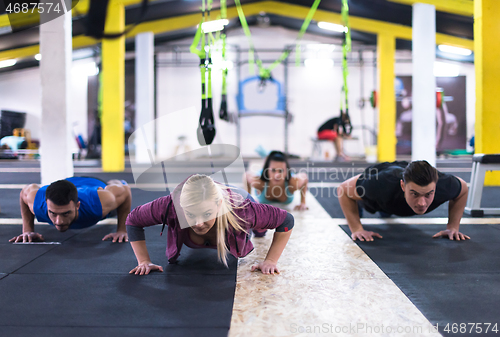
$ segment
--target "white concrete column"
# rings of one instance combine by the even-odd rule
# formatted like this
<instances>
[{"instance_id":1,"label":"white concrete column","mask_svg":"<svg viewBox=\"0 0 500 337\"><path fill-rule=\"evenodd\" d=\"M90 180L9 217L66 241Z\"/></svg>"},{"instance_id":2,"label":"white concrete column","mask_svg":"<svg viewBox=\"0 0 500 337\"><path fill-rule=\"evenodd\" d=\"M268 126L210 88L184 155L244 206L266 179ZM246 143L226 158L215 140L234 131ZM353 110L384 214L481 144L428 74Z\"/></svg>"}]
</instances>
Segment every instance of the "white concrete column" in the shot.
<instances>
[{"instance_id":1,"label":"white concrete column","mask_svg":"<svg viewBox=\"0 0 500 337\"><path fill-rule=\"evenodd\" d=\"M135 128L137 132L134 140L135 144L135 161L138 163L149 163L153 164L155 159L155 144L154 109L154 34L151 32L137 34L135 41L136 50L135 67L135 101L135 105L136 109L135 114Z\"/></svg>"},{"instance_id":2,"label":"white concrete column","mask_svg":"<svg viewBox=\"0 0 500 337\"><path fill-rule=\"evenodd\" d=\"M433 70L434 68L436 43L435 38L436 31L435 24L435 7L432 5L417 3L413 5L412 54L413 64L412 87L412 160L426 160L435 167L436 161L436 91L436 82Z\"/></svg>"},{"instance_id":3,"label":"white concrete column","mask_svg":"<svg viewBox=\"0 0 500 337\"><path fill-rule=\"evenodd\" d=\"M53 181L73 176L72 149L74 142L71 131L71 120L68 114L70 89L70 75L72 59L72 20L71 11L40 25L40 50L42 57L40 64L42 105L40 150L41 158L41 181L43 185L49 184ZM44 22L43 17L42 13L40 22Z\"/></svg>"}]
</instances>

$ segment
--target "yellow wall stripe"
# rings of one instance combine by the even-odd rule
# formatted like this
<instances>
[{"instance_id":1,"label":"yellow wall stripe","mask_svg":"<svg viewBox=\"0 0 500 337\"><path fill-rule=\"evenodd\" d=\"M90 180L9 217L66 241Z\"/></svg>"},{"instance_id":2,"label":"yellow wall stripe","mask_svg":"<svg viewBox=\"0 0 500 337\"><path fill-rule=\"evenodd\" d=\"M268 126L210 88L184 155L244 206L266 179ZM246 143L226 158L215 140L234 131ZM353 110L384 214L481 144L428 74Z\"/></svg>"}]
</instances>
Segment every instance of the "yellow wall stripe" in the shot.
<instances>
[{"instance_id":1,"label":"yellow wall stripe","mask_svg":"<svg viewBox=\"0 0 500 337\"><path fill-rule=\"evenodd\" d=\"M377 152L378 160L382 162L386 161L390 162L396 160L396 145L397 141L395 133L396 121L396 108L394 83L395 77L395 60L396 42L394 36L387 34L379 34L377 37L377 61L378 91L378 124L379 122Z\"/></svg>"},{"instance_id":2,"label":"yellow wall stripe","mask_svg":"<svg viewBox=\"0 0 500 337\"><path fill-rule=\"evenodd\" d=\"M115 39L105 39L102 43L102 76L103 94L101 124L102 122L102 167L104 172L116 172L123 171L125 167L125 155L124 112L125 90L125 36ZM108 11L105 32L110 33L122 32L125 27L125 8L123 4L112 4Z\"/></svg>"},{"instance_id":3,"label":"yellow wall stripe","mask_svg":"<svg viewBox=\"0 0 500 337\"><path fill-rule=\"evenodd\" d=\"M500 120L500 106L498 103L498 94L500 91L500 83L497 78L500 78L500 64L497 57L500 53L500 46L498 42L500 38L500 25L496 14L500 12L500 1L496 0L475 0L475 18L474 29L476 49L475 56L476 84L476 110L475 133L475 153L500 154L500 134L499 130ZM487 172L485 184L490 185L500 185L500 172Z\"/></svg>"}]
</instances>

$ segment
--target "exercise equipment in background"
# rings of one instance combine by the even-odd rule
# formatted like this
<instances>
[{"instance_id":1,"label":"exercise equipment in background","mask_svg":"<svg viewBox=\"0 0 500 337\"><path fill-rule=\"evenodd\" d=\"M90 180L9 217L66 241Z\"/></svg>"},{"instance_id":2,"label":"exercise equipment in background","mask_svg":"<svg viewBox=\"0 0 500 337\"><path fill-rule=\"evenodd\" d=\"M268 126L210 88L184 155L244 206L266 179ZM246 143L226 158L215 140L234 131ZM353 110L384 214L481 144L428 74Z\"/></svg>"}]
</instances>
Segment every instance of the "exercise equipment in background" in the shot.
<instances>
[{"instance_id":1,"label":"exercise equipment in background","mask_svg":"<svg viewBox=\"0 0 500 337\"><path fill-rule=\"evenodd\" d=\"M239 0L235 0L235 4L242 28L247 38L249 44L248 57L249 74L255 74L254 68L254 64L257 64L258 70L258 75L251 77L239 82L237 101L238 103L237 137L238 147L241 147L241 129L239 117L263 116L278 117L284 118L285 138L285 145L284 152L288 154L288 124L292 122L293 116L289 113L287 108L286 93L288 71L288 58L293 48L286 48L282 51L281 55L266 68L263 61L259 59L253 43L251 35L241 4ZM254 81L259 81L259 90L263 91L269 83L277 86L277 92L278 100L276 109L272 110L250 110L245 107L244 103L243 86ZM295 42L297 55L297 60L300 60L300 48L299 44L308 27L321 0L315 0L304 21ZM283 64L285 72L285 90L281 90L281 83L274 79L271 72L280 64ZM240 78L241 68L240 62L238 65L238 78ZM224 117L221 113L220 118Z\"/></svg>"},{"instance_id":2,"label":"exercise equipment in background","mask_svg":"<svg viewBox=\"0 0 500 337\"><path fill-rule=\"evenodd\" d=\"M436 108L442 108L444 102L451 102L455 99L454 98L453 96L445 96L445 94L443 88L438 87L437 89L436 87ZM413 97L409 96L399 96L395 98L397 102L401 102L403 99L407 99L411 102ZM376 108L377 102L377 94L375 90L373 93L372 91L372 98L371 96L370 100L374 97L375 106Z\"/></svg>"},{"instance_id":3,"label":"exercise equipment in background","mask_svg":"<svg viewBox=\"0 0 500 337\"><path fill-rule=\"evenodd\" d=\"M467 201L464 213L472 216L473 217L482 217L485 215L500 215L500 207L482 207L481 202L483 191L485 177L487 171L500 171L500 154L475 154L472 159L473 163L472 167L470 184Z\"/></svg>"},{"instance_id":4,"label":"exercise equipment in background","mask_svg":"<svg viewBox=\"0 0 500 337\"><path fill-rule=\"evenodd\" d=\"M451 96L445 96L444 94L444 90L441 88L436 88L436 106L437 108L441 108L443 104L443 102L448 101L453 101L453 97ZM378 104L378 92L375 90L373 90L370 95L371 96L367 99L360 99L360 105L363 104L363 106L365 101L369 101L372 108L376 108Z\"/></svg>"},{"instance_id":5,"label":"exercise equipment in background","mask_svg":"<svg viewBox=\"0 0 500 337\"><path fill-rule=\"evenodd\" d=\"M222 42L222 59L223 63L222 74L222 80L221 101L221 105L219 111L219 119L229 122L230 120L227 110L227 77L228 71L227 67L226 46L226 42L225 25L220 35L220 38ZM221 12L221 20L227 19L227 11L226 0L220 0Z\"/></svg>"},{"instance_id":6,"label":"exercise equipment in background","mask_svg":"<svg viewBox=\"0 0 500 337\"><path fill-rule=\"evenodd\" d=\"M288 153L288 124L293 121L293 115L287 111L286 98L282 84L278 81L271 77L264 79L259 76L252 76L239 83L237 99L238 113L238 118L258 116L263 116L283 118L284 119L285 141L285 153ZM261 92L273 86L276 87L276 91L277 101L275 109L257 110L253 109L249 109L245 106L244 93L244 88L248 85L259 81L259 90ZM237 127L238 125L237 132L238 147L240 147L241 141L241 132L240 123L238 120ZM287 68L285 64L285 75L287 72ZM284 78L287 78L286 74Z\"/></svg>"},{"instance_id":7,"label":"exercise equipment in background","mask_svg":"<svg viewBox=\"0 0 500 337\"><path fill-rule=\"evenodd\" d=\"M24 130L27 113L7 110L0 110L0 142L1 148L0 155L0 159L17 159L20 150L26 150L27 146L28 145L24 144L26 140L23 135L18 134L14 134L14 130Z\"/></svg>"},{"instance_id":8,"label":"exercise equipment in background","mask_svg":"<svg viewBox=\"0 0 500 337\"><path fill-rule=\"evenodd\" d=\"M347 79L349 74L348 69L347 55L351 50L352 43L351 36L351 31L349 23L348 4L348 0L342 0L342 10L341 8L342 25L346 28L344 28L342 49L343 55L342 62L343 82L343 86L341 92L341 97L344 93L344 103L340 98L340 125L343 129L343 131L347 136L351 135L353 127L352 126L349 114L348 85ZM343 105L345 102L345 110Z\"/></svg>"},{"instance_id":9,"label":"exercise equipment in background","mask_svg":"<svg viewBox=\"0 0 500 337\"><path fill-rule=\"evenodd\" d=\"M441 108L443 104L444 98L444 90L441 88L436 88L436 106L437 108Z\"/></svg>"},{"instance_id":10,"label":"exercise equipment in background","mask_svg":"<svg viewBox=\"0 0 500 337\"><path fill-rule=\"evenodd\" d=\"M26 117L28 115L24 112L19 112L7 110L0 110L0 139L6 136L12 136L14 129L20 128L24 128L26 121Z\"/></svg>"},{"instance_id":11,"label":"exercise equipment in background","mask_svg":"<svg viewBox=\"0 0 500 337\"><path fill-rule=\"evenodd\" d=\"M378 103L378 93L376 90L372 90L370 94L370 97L366 98L360 98L359 101L359 107L362 108L365 106L365 102L369 102L371 107L374 108L376 108Z\"/></svg>"},{"instance_id":12,"label":"exercise equipment in background","mask_svg":"<svg viewBox=\"0 0 500 337\"><path fill-rule=\"evenodd\" d=\"M202 93L201 110L197 132L197 137L199 144L203 146L212 144L216 134L212 103L211 76L212 63L211 56L211 48L209 44L206 44L208 40L208 33L202 32L202 24L209 19L210 15L212 0L207 0L207 4L204 0L202 0L202 19L199 25L192 44L190 48L191 53L198 55L200 59L201 85ZM201 40L201 46L199 50L197 47Z\"/></svg>"}]
</instances>

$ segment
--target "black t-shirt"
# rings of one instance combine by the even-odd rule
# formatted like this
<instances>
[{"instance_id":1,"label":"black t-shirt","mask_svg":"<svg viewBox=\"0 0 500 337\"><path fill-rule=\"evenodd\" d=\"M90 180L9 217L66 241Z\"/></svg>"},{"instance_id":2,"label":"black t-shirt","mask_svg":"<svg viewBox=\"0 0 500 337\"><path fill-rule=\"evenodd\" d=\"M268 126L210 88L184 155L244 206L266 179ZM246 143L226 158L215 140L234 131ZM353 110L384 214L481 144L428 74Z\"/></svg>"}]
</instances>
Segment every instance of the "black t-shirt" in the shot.
<instances>
[{"instance_id":1,"label":"black t-shirt","mask_svg":"<svg viewBox=\"0 0 500 337\"><path fill-rule=\"evenodd\" d=\"M318 130L318 132L320 132L326 130L333 130L335 126L336 125L340 125L341 120L340 119L339 117L335 117L337 118L333 118L327 121L322 125L320 127Z\"/></svg>"},{"instance_id":2,"label":"black t-shirt","mask_svg":"<svg viewBox=\"0 0 500 337\"><path fill-rule=\"evenodd\" d=\"M387 162L374 165L367 168L358 179L356 185L356 191L363 201L363 206L368 212L373 213L379 211L400 216L411 216L416 214L407 203L404 197L404 193L401 187L400 183L404 169L409 163L405 161L397 161L391 163ZM425 213L430 212L442 204L457 197L461 191L461 182L453 175L438 172L438 180L433 201Z\"/></svg>"}]
</instances>

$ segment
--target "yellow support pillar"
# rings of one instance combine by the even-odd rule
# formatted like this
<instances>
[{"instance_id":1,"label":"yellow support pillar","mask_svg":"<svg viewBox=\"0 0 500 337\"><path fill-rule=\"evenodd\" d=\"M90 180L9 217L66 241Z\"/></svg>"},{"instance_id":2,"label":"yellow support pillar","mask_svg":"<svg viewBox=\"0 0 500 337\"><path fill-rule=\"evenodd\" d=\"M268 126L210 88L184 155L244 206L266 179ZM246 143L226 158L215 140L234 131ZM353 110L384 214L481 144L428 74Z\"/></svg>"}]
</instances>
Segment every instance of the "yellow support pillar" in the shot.
<instances>
[{"instance_id":1,"label":"yellow support pillar","mask_svg":"<svg viewBox=\"0 0 500 337\"><path fill-rule=\"evenodd\" d=\"M498 94L500 91L500 64L498 61L500 54L500 23L498 20L498 13L500 13L500 1L496 0L474 0L474 30L475 52L476 94L475 150L476 153L493 154L500 154L500 106L498 103ZM485 185L496 186L500 185L500 172L487 172L485 180Z\"/></svg>"},{"instance_id":2,"label":"yellow support pillar","mask_svg":"<svg viewBox=\"0 0 500 337\"><path fill-rule=\"evenodd\" d=\"M380 162L396 160L396 145L397 141L395 133L396 121L396 108L394 83L395 79L395 60L396 40L394 36L387 34L378 34L377 39L377 65L378 87L378 125L378 144L377 148L378 158Z\"/></svg>"},{"instance_id":3,"label":"yellow support pillar","mask_svg":"<svg viewBox=\"0 0 500 337\"><path fill-rule=\"evenodd\" d=\"M103 71L102 80L103 91L101 124L102 122L102 168L104 172L114 172L123 171L125 167L125 145L124 118L125 82L125 36L114 39L103 39L102 44L102 67ZM108 10L105 29L106 33L117 33L122 32L125 28L125 8L122 2L115 1L111 1L109 5Z\"/></svg>"}]
</instances>

